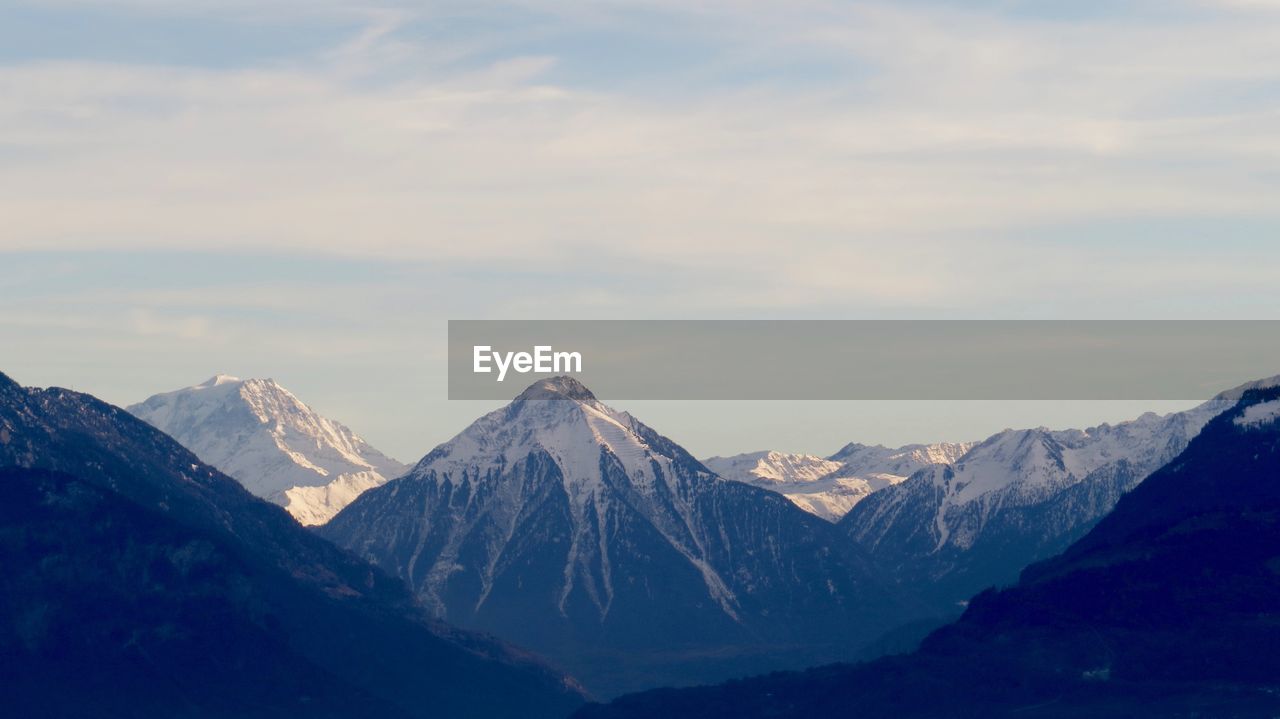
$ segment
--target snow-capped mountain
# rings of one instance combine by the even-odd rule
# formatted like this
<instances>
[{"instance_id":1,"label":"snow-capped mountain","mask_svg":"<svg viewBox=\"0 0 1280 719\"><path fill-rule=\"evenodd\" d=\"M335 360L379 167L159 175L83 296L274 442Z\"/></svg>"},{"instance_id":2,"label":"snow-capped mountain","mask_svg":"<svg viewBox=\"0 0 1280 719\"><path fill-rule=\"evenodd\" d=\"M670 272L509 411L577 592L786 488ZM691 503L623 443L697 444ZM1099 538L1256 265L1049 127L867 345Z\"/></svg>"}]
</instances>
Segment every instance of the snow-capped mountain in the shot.
<instances>
[{"instance_id":1,"label":"snow-capped mountain","mask_svg":"<svg viewBox=\"0 0 1280 719\"><path fill-rule=\"evenodd\" d=\"M242 379L219 374L201 384L155 396L127 408L129 412L175 438L204 461L240 481L251 492L285 507L303 525L323 524L361 493L403 473L409 468L379 452L343 425L321 416L272 379Z\"/></svg>"},{"instance_id":2,"label":"snow-capped mountain","mask_svg":"<svg viewBox=\"0 0 1280 719\"><path fill-rule=\"evenodd\" d=\"M839 520L856 504L873 492L903 481L912 473L927 466L953 461L970 448L973 443L944 443L891 448L850 443L828 459L810 455L765 451L725 457L713 457L703 461L707 467L724 478L742 482L781 493L802 509L832 522Z\"/></svg>"},{"instance_id":3,"label":"snow-capped mountain","mask_svg":"<svg viewBox=\"0 0 1280 719\"><path fill-rule=\"evenodd\" d=\"M332 717L520 719L563 717L583 700L580 690L561 672L549 670L522 650L433 621L402 584L305 529L151 425L94 397L63 389L23 388L0 372L0 564L5 570L0 596L0 681L6 717Z\"/></svg>"},{"instance_id":4,"label":"snow-capped mountain","mask_svg":"<svg viewBox=\"0 0 1280 719\"><path fill-rule=\"evenodd\" d=\"M559 378L537 382L507 406L485 416L423 458L408 475L362 495L321 530L323 535L407 581L442 618L528 646L558 661L600 695L666 683L690 683L774 668L845 658L918 606L887 593L862 555L831 525L801 510L777 494L717 477L680 447L627 414L605 406L575 379Z\"/></svg>"},{"instance_id":5,"label":"snow-capped mountain","mask_svg":"<svg viewBox=\"0 0 1280 719\"><path fill-rule=\"evenodd\" d=\"M889 573L905 584L930 588L940 608L959 603L986 586L1011 583L1025 566L1059 551L1081 536L1125 494L1150 473L1177 455L1210 419L1233 404L1226 394L1190 410L1161 416L1149 413L1131 421L1088 428L1055 431L1044 428L1003 431L978 444L956 460L917 471L908 480L870 496L847 514L839 525L860 546L871 552Z\"/></svg>"}]
</instances>

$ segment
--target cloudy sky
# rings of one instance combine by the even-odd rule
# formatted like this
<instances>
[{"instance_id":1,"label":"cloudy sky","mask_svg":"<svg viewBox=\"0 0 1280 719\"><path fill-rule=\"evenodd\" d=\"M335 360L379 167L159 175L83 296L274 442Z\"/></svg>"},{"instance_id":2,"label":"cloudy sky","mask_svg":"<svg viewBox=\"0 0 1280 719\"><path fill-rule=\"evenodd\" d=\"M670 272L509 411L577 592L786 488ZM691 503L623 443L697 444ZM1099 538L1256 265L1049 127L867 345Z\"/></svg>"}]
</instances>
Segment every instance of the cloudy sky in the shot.
<instances>
[{"instance_id":1,"label":"cloudy sky","mask_svg":"<svg viewBox=\"0 0 1280 719\"><path fill-rule=\"evenodd\" d=\"M444 330L448 318L1276 318L1280 295L1280 0L899 0L892 2L661 0L476 0L375 4L333 0L8 0L0 8L0 368L25 384L73 386L122 404L223 373L273 377L396 455L415 459L490 404L444 401ZM973 439L1008 425L1085 423L1134 415L1133 404L957 405L823 403L629 404L639 416L704 455L770 447L828 453L844 442Z\"/></svg>"}]
</instances>

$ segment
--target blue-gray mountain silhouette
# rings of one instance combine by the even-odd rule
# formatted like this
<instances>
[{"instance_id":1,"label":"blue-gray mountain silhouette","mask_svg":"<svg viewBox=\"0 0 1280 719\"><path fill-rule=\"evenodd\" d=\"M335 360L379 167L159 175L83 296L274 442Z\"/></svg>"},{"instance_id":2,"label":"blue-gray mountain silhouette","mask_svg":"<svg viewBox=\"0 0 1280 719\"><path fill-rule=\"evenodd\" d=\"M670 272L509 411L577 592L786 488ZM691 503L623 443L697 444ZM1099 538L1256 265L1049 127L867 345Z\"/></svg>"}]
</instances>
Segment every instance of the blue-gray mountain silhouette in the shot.
<instances>
[{"instance_id":1,"label":"blue-gray mountain silhouette","mask_svg":"<svg viewBox=\"0 0 1280 719\"><path fill-rule=\"evenodd\" d=\"M355 717L557 717L581 703L581 695L565 677L497 641L452 629L429 619L401 582L352 557L296 524L282 509L254 497L232 479L203 464L175 441L124 411L86 395L59 389L24 389L0 373L0 679L5 715L18 717Z\"/></svg>"}]
</instances>

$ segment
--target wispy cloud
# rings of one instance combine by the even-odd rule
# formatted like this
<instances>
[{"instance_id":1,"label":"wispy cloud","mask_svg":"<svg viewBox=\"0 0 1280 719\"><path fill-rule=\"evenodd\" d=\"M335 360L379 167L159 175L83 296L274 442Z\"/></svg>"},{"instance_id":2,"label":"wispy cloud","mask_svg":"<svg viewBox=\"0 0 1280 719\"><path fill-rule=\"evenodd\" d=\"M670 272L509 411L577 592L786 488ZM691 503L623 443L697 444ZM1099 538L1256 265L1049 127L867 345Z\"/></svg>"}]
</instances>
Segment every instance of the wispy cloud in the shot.
<instances>
[{"instance_id":1,"label":"wispy cloud","mask_svg":"<svg viewBox=\"0 0 1280 719\"><path fill-rule=\"evenodd\" d=\"M422 17L403 9L370 13L365 26L322 58L233 69L85 62L13 62L0 69L0 116L8 159L0 173L5 249L105 247L279 249L449 261L494 258L565 262L589 246L606 245L621 256L655 254L731 270L804 264L871 254L882 271L910 261L919 238L943 254L950 232L1006 232L1069 220L1150 215L1254 215L1272 213L1280 139L1280 45L1275 28L1223 16L1212 22L1060 23L917 5L811 3L798 13L794 4L612 3L589 19L594 27L635 6L704 23L720 62L780 63L799 56L827 66L836 79L820 86L767 79L704 80L699 96L675 102L663 93L611 89L607 80L575 85L555 79L561 58L520 54L519 36L506 36L513 53L460 63L431 36L418 38L403 29ZM530 4L571 24L568 8Z\"/></svg>"},{"instance_id":2,"label":"wispy cloud","mask_svg":"<svg viewBox=\"0 0 1280 719\"><path fill-rule=\"evenodd\" d=\"M277 0L59 0L0 8L0 327L20 364L53 380L71 372L109 385L125 366L145 369L112 397L122 400L220 370L262 373L306 366L322 399L335 371L350 381L376 376L386 397L402 397L405 376L422 386L443 371L436 355L446 317L915 316L1270 316L1280 297L1274 278L1280 210L1280 19L1264 0L1201 0L1055 3L666 0L476 0L421 3ZM351 400L348 418L395 432L402 425L441 427L434 409L395 416ZM131 263L80 261L64 282L48 279L57 269L24 253L113 253ZM40 36L41 22L116 17L107 30ZM3 43L5 28L33 28L39 42Z\"/></svg>"}]
</instances>

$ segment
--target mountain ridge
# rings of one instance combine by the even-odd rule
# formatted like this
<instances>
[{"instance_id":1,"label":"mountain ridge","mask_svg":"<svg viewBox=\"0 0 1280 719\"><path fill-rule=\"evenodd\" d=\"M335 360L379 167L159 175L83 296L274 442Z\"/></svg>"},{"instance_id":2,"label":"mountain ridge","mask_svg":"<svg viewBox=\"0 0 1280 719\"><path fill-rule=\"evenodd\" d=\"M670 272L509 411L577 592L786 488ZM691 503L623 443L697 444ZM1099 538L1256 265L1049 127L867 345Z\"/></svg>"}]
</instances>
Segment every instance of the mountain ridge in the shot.
<instances>
[{"instance_id":1,"label":"mountain ridge","mask_svg":"<svg viewBox=\"0 0 1280 719\"><path fill-rule=\"evenodd\" d=\"M953 461L976 443L938 443L930 445L914 444L896 448L849 443L830 457L787 453L770 450L707 459L702 462L722 477L781 493L799 507L830 522L837 522L859 502L875 492L906 480L912 473L935 463Z\"/></svg>"},{"instance_id":2,"label":"mountain ridge","mask_svg":"<svg viewBox=\"0 0 1280 719\"><path fill-rule=\"evenodd\" d=\"M840 520L839 527L857 544L875 556L886 573L902 584L928 587L938 612L952 611L981 589L1014 581L1023 567L1064 550L1146 476L1178 454L1213 416L1234 404L1222 394L1190 410L1164 415L1146 413L1132 420L1082 429L1053 430L1045 428L1005 430L977 443L955 462L923 468L906 480L868 496Z\"/></svg>"}]
</instances>

